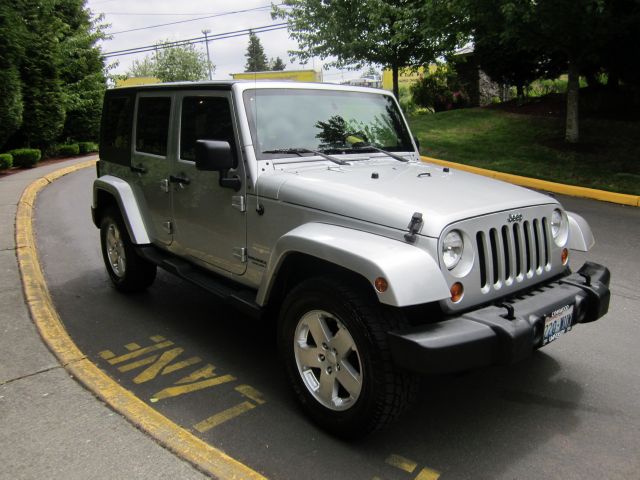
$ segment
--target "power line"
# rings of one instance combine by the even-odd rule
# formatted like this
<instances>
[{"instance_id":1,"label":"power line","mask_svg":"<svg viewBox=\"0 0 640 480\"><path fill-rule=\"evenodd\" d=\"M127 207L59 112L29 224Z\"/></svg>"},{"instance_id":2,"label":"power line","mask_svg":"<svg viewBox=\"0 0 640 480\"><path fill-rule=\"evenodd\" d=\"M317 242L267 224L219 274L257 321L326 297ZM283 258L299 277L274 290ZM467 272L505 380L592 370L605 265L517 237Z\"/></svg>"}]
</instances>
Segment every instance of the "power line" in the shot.
<instances>
[{"instance_id":1,"label":"power line","mask_svg":"<svg viewBox=\"0 0 640 480\"><path fill-rule=\"evenodd\" d=\"M203 43L207 40L204 36L187 39L137 47L104 53L102 58L107 58L148 52L156 50L169 48L186 45L193 45ZM287 23L278 23L280 24L269 25L222 33L214 35L208 37L208 41L213 41L247 35L251 32L256 33L262 33L279 30L286 29Z\"/></svg>"},{"instance_id":2,"label":"power line","mask_svg":"<svg viewBox=\"0 0 640 480\"><path fill-rule=\"evenodd\" d=\"M221 12L216 14L212 14L207 16L184 20L148 26L144 27L135 28L126 30L114 32L110 32L109 35L114 35L131 32L138 31L172 25L196 21L206 19L230 15L234 14L243 13L254 11L263 10L272 7L270 6L262 6L253 8L240 10L225 12Z\"/></svg>"}]
</instances>

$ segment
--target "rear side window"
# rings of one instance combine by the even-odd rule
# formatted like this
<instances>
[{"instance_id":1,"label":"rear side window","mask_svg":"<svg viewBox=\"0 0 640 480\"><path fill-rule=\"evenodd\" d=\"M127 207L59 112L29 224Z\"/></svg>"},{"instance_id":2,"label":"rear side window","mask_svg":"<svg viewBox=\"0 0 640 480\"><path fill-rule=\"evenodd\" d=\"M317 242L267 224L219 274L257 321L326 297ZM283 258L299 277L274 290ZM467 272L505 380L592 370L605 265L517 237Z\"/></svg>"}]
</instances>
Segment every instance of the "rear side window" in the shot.
<instances>
[{"instance_id":1,"label":"rear side window","mask_svg":"<svg viewBox=\"0 0 640 480\"><path fill-rule=\"evenodd\" d=\"M102 161L112 162L124 165L130 165L133 106L134 94L120 94L118 95L107 95L104 102L102 119L100 149L100 157Z\"/></svg>"},{"instance_id":2,"label":"rear side window","mask_svg":"<svg viewBox=\"0 0 640 480\"><path fill-rule=\"evenodd\" d=\"M217 140L229 142L235 155L235 144L231 111L228 99L223 97L184 97L182 104L180 146L180 158L184 160L195 161L195 148L196 140Z\"/></svg>"},{"instance_id":3,"label":"rear side window","mask_svg":"<svg viewBox=\"0 0 640 480\"><path fill-rule=\"evenodd\" d=\"M137 119L136 126L136 151L146 153L162 156L167 156L167 147L171 105L171 99L167 97L141 97L138 101Z\"/></svg>"}]
</instances>

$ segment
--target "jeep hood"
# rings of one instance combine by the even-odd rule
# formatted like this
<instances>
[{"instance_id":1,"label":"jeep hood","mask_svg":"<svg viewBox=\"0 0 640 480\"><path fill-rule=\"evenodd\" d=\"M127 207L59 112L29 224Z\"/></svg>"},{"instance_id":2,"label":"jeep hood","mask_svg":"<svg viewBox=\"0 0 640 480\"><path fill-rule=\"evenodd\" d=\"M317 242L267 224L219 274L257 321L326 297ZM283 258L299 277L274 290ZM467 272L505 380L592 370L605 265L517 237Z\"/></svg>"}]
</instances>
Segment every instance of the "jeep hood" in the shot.
<instances>
[{"instance_id":1,"label":"jeep hood","mask_svg":"<svg viewBox=\"0 0 640 480\"><path fill-rule=\"evenodd\" d=\"M492 179L453 169L446 173L442 167L427 163L413 162L404 164L394 160L376 158L343 166L322 162L289 164L259 178L260 194L285 202L353 218L405 231L414 212L422 213L424 223L420 234L437 238L445 226L453 222L485 214L541 204L557 203L555 199L528 189Z\"/></svg>"}]
</instances>

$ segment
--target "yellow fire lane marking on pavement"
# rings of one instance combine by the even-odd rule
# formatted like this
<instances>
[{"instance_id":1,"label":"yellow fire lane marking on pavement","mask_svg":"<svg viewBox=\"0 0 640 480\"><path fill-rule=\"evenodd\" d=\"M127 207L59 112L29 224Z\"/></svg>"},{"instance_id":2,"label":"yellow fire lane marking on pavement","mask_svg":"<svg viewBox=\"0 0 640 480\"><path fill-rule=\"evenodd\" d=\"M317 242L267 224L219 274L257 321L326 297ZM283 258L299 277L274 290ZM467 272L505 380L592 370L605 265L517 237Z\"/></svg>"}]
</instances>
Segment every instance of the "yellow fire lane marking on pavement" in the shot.
<instances>
[{"instance_id":1,"label":"yellow fire lane marking on pavement","mask_svg":"<svg viewBox=\"0 0 640 480\"><path fill-rule=\"evenodd\" d=\"M100 351L98 355L105 360L108 360L114 357L115 357L115 355L112 351L108 350Z\"/></svg>"},{"instance_id":2,"label":"yellow fire lane marking on pavement","mask_svg":"<svg viewBox=\"0 0 640 480\"><path fill-rule=\"evenodd\" d=\"M33 206L38 192L50 183L67 174L96 165L94 159L62 169L35 181L25 189L19 202L16 217L16 249L25 298L33 320L42 338L68 372L113 409L123 415L133 424L150 435L158 442L205 473L218 478L231 479L266 480L264 476L195 436L150 407L103 372L80 351L66 331L53 304L39 261L33 229ZM159 344L165 339L161 337L151 339Z\"/></svg>"},{"instance_id":3,"label":"yellow fire lane marking on pavement","mask_svg":"<svg viewBox=\"0 0 640 480\"><path fill-rule=\"evenodd\" d=\"M141 356L145 354L165 348L174 344L170 341L163 341L165 342L158 343L154 345L136 350L127 354L121 355L108 360L111 365L115 365Z\"/></svg>"},{"instance_id":4,"label":"yellow fire lane marking on pavement","mask_svg":"<svg viewBox=\"0 0 640 480\"><path fill-rule=\"evenodd\" d=\"M194 382L201 379L211 378L217 375L213 372L215 371L215 366L208 364L203 367L199 369L174 383L178 384L182 384Z\"/></svg>"},{"instance_id":5,"label":"yellow fire lane marking on pavement","mask_svg":"<svg viewBox=\"0 0 640 480\"><path fill-rule=\"evenodd\" d=\"M202 361L199 357L191 357L187 359L176 363L172 365L169 365L162 370L162 375L169 374L179 370L196 364Z\"/></svg>"},{"instance_id":6,"label":"yellow fire lane marking on pavement","mask_svg":"<svg viewBox=\"0 0 640 480\"><path fill-rule=\"evenodd\" d=\"M130 351L132 351L142 348L137 343L133 343L133 342L126 345L125 346L126 349Z\"/></svg>"},{"instance_id":7,"label":"yellow fire lane marking on pavement","mask_svg":"<svg viewBox=\"0 0 640 480\"><path fill-rule=\"evenodd\" d=\"M236 380L236 378L230 375L224 375L210 379L184 385L168 387L156 393L151 397L150 401L155 403L157 401L189 393L207 388Z\"/></svg>"},{"instance_id":8,"label":"yellow fire lane marking on pavement","mask_svg":"<svg viewBox=\"0 0 640 480\"><path fill-rule=\"evenodd\" d=\"M385 461L388 464L392 466L402 470L408 473L413 473L417 466L417 463L409 459L399 455L395 454L390 454Z\"/></svg>"},{"instance_id":9,"label":"yellow fire lane marking on pavement","mask_svg":"<svg viewBox=\"0 0 640 480\"><path fill-rule=\"evenodd\" d=\"M158 343L166 340L163 336L159 335L155 335L150 337L151 340Z\"/></svg>"},{"instance_id":10,"label":"yellow fire lane marking on pavement","mask_svg":"<svg viewBox=\"0 0 640 480\"><path fill-rule=\"evenodd\" d=\"M418 463L412 460L397 454L390 454L385 461L388 464L394 467L409 473L413 473L418 466ZM440 472L424 466L414 478L414 480L438 480L440 476ZM379 477L373 477L373 480Z\"/></svg>"},{"instance_id":11,"label":"yellow fire lane marking on pavement","mask_svg":"<svg viewBox=\"0 0 640 480\"><path fill-rule=\"evenodd\" d=\"M158 355L155 355L130 363L118 367L119 371L124 373L135 369L143 366L151 364L157 360Z\"/></svg>"},{"instance_id":12,"label":"yellow fire lane marking on pavement","mask_svg":"<svg viewBox=\"0 0 640 480\"><path fill-rule=\"evenodd\" d=\"M235 390L242 394L244 396L255 402L256 404L261 405L267 402L265 401L263 396L261 392L248 385L242 385L235 387Z\"/></svg>"},{"instance_id":13,"label":"yellow fire lane marking on pavement","mask_svg":"<svg viewBox=\"0 0 640 480\"><path fill-rule=\"evenodd\" d=\"M185 350L182 348L174 348L174 349L163 352L157 361L156 361L149 367L136 376L133 380L134 383L138 384L147 382L153 379L168 365Z\"/></svg>"},{"instance_id":14,"label":"yellow fire lane marking on pavement","mask_svg":"<svg viewBox=\"0 0 640 480\"><path fill-rule=\"evenodd\" d=\"M257 406L247 400L241 403L216 414L194 425L194 428L201 433L207 432L209 430L255 408Z\"/></svg>"},{"instance_id":15,"label":"yellow fire lane marking on pavement","mask_svg":"<svg viewBox=\"0 0 640 480\"><path fill-rule=\"evenodd\" d=\"M424 467L420 472L415 478L415 480L438 480L440 476L440 473L434 470Z\"/></svg>"}]
</instances>

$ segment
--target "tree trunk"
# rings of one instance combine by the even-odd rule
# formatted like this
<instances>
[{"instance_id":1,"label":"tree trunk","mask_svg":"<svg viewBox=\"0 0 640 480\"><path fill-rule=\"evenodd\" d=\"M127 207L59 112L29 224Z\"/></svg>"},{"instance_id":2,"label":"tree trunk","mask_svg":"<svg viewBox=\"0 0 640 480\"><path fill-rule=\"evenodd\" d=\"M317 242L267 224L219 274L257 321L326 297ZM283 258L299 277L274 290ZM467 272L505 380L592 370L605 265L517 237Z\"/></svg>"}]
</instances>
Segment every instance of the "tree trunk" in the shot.
<instances>
[{"instance_id":1,"label":"tree trunk","mask_svg":"<svg viewBox=\"0 0 640 480\"><path fill-rule=\"evenodd\" d=\"M607 84L607 88L612 91L617 91L619 87L619 76L617 72L613 72L609 71L608 74Z\"/></svg>"},{"instance_id":2,"label":"tree trunk","mask_svg":"<svg viewBox=\"0 0 640 480\"><path fill-rule=\"evenodd\" d=\"M400 100L399 91L399 68L397 64L393 64L392 67L393 87L393 91L394 95L398 101Z\"/></svg>"},{"instance_id":3,"label":"tree trunk","mask_svg":"<svg viewBox=\"0 0 640 480\"><path fill-rule=\"evenodd\" d=\"M579 139L579 70L575 61L570 59L568 67L567 107L566 110L566 123L565 140L570 143L578 143Z\"/></svg>"},{"instance_id":4,"label":"tree trunk","mask_svg":"<svg viewBox=\"0 0 640 480\"><path fill-rule=\"evenodd\" d=\"M524 104L524 87L521 83L516 86L517 98L517 105L520 106Z\"/></svg>"}]
</instances>

